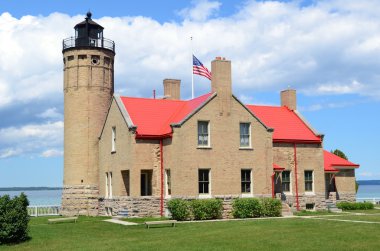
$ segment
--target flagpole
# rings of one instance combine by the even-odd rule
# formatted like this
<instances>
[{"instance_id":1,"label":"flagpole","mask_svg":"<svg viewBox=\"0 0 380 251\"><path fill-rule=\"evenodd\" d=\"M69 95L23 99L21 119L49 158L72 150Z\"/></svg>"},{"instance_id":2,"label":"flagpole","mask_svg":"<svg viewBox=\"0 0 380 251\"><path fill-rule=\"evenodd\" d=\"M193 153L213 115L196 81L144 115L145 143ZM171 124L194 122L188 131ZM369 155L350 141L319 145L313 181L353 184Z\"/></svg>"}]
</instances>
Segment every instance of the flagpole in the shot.
<instances>
[{"instance_id":1,"label":"flagpole","mask_svg":"<svg viewBox=\"0 0 380 251\"><path fill-rule=\"evenodd\" d=\"M193 66L193 49L192 42L193 38L192 36L190 37L191 43L191 68L192 84L192 99L194 99L194 81Z\"/></svg>"}]
</instances>

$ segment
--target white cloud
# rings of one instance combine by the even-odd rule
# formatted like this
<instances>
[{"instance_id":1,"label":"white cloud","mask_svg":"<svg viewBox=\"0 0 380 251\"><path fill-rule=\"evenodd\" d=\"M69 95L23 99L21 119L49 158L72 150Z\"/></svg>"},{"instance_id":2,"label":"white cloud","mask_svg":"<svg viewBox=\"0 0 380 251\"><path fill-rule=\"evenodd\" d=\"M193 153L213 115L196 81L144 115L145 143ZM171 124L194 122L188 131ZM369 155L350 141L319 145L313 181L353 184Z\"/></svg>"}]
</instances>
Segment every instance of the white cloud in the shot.
<instances>
[{"instance_id":1,"label":"white cloud","mask_svg":"<svg viewBox=\"0 0 380 251\"><path fill-rule=\"evenodd\" d=\"M50 149L45 151L40 155L43 157L47 157L45 158L52 157L63 156L63 151L55 149Z\"/></svg>"},{"instance_id":2,"label":"white cloud","mask_svg":"<svg viewBox=\"0 0 380 251\"><path fill-rule=\"evenodd\" d=\"M56 107L52 107L54 108L49 108L42 113L37 115L38 117L50 119L61 119L63 118L63 114L59 113Z\"/></svg>"},{"instance_id":3,"label":"white cloud","mask_svg":"<svg viewBox=\"0 0 380 251\"><path fill-rule=\"evenodd\" d=\"M167 78L178 78L182 80L182 97L190 98L191 68L191 53L190 36L194 36L193 51L208 68L214 56L223 56L232 61L233 89L236 95L249 102L253 101L243 94L259 91L270 91L277 92L289 85L301 92L317 95L334 95L353 94L380 99L380 60L380 32L378 4L371 0L353 1L331 0L333 1L318 1L308 7L299 7L297 2L249 1L234 15L214 18L222 6L216 1L195 1L192 8L181 10L184 18L182 22L174 22L161 23L149 17L105 17L95 20L103 26L105 36L116 42L115 75L115 90L120 90L122 95L135 96L151 96L153 88L157 90L157 96L162 96L162 79ZM48 16L25 16L19 19L8 13L1 13L0 21L0 112L13 106L23 104L27 107L38 101L47 105L31 117L49 120L61 118L54 109L63 103L62 85L63 81L61 43L64 38L74 35L73 25L83 20L83 16L71 17L65 14L55 13ZM62 149L62 141L63 123L34 122L30 121L24 126L0 128L0 153L5 156L9 148L18 152L39 154L50 149ZM207 80L195 76L196 95L210 91L210 86ZM317 106L311 109L322 109L325 105L321 108Z\"/></svg>"},{"instance_id":4,"label":"white cloud","mask_svg":"<svg viewBox=\"0 0 380 251\"><path fill-rule=\"evenodd\" d=\"M216 1L197 0L199 1L192 1L192 2L194 6L191 8L185 8L179 11L178 14L182 17L187 20L196 21L204 21L206 20L213 15L218 11L221 5L221 3L217 1Z\"/></svg>"},{"instance_id":5,"label":"white cloud","mask_svg":"<svg viewBox=\"0 0 380 251\"><path fill-rule=\"evenodd\" d=\"M29 154L33 155L38 154L42 151L45 152L46 150L41 149L62 149L63 143L63 122L61 121L52 123L50 122L43 124L29 124L24 126L18 127L12 127L4 128L0 129L1 146L0 155L2 158L14 156L24 154Z\"/></svg>"}]
</instances>

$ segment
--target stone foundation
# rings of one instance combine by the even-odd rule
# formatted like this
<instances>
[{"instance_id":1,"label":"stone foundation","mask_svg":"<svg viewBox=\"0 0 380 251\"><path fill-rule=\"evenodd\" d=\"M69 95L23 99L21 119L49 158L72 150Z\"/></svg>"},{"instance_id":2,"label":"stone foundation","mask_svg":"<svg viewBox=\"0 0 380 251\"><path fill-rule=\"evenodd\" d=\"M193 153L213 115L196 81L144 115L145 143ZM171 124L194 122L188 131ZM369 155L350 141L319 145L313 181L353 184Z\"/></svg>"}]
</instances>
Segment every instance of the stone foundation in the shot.
<instances>
[{"instance_id":1,"label":"stone foundation","mask_svg":"<svg viewBox=\"0 0 380 251\"><path fill-rule=\"evenodd\" d=\"M60 214L66 216L80 215L95 216L99 215L99 204L98 195L99 193L97 185L75 185L73 186L64 186L62 193L62 205L61 209Z\"/></svg>"}]
</instances>

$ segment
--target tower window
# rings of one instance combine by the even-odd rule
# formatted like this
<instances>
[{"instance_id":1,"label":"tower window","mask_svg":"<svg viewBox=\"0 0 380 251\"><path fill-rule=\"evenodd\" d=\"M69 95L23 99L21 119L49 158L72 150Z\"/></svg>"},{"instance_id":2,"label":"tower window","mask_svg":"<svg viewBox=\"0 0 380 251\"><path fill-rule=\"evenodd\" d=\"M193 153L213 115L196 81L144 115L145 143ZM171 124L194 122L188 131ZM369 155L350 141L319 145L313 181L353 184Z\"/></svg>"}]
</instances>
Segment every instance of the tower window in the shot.
<instances>
[{"instance_id":1,"label":"tower window","mask_svg":"<svg viewBox=\"0 0 380 251\"><path fill-rule=\"evenodd\" d=\"M91 63L94 65L98 65L100 62L100 57L95 55L91 56Z\"/></svg>"},{"instance_id":2,"label":"tower window","mask_svg":"<svg viewBox=\"0 0 380 251\"><path fill-rule=\"evenodd\" d=\"M74 60L74 56L68 56L67 60L70 61Z\"/></svg>"},{"instance_id":3,"label":"tower window","mask_svg":"<svg viewBox=\"0 0 380 251\"><path fill-rule=\"evenodd\" d=\"M87 57L87 55L78 55L78 58L82 60L86 59Z\"/></svg>"},{"instance_id":4,"label":"tower window","mask_svg":"<svg viewBox=\"0 0 380 251\"><path fill-rule=\"evenodd\" d=\"M116 127L112 127L112 144L111 151L112 153L116 152Z\"/></svg>"}]
</instances>

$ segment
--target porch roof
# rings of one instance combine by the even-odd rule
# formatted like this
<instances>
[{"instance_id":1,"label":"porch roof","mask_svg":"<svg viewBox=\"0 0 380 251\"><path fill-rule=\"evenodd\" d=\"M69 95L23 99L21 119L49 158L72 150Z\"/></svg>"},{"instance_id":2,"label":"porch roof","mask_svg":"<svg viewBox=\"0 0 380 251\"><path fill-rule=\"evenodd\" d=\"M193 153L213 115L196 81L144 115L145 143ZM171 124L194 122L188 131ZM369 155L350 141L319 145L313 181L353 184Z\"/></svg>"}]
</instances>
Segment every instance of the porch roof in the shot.
<instances>
[{"instance_id":1,"label":"porch roof","mask_svg":"<svg viewBox=\"0 0 380 251\"><path fill-rule=\"evenodd\" d=\"M357 164L353 163L325 150L324 151L324 168L325 172L338 172L340 171L336 168L357 168L360 166Z\"/></svg>"}]
</instances>

